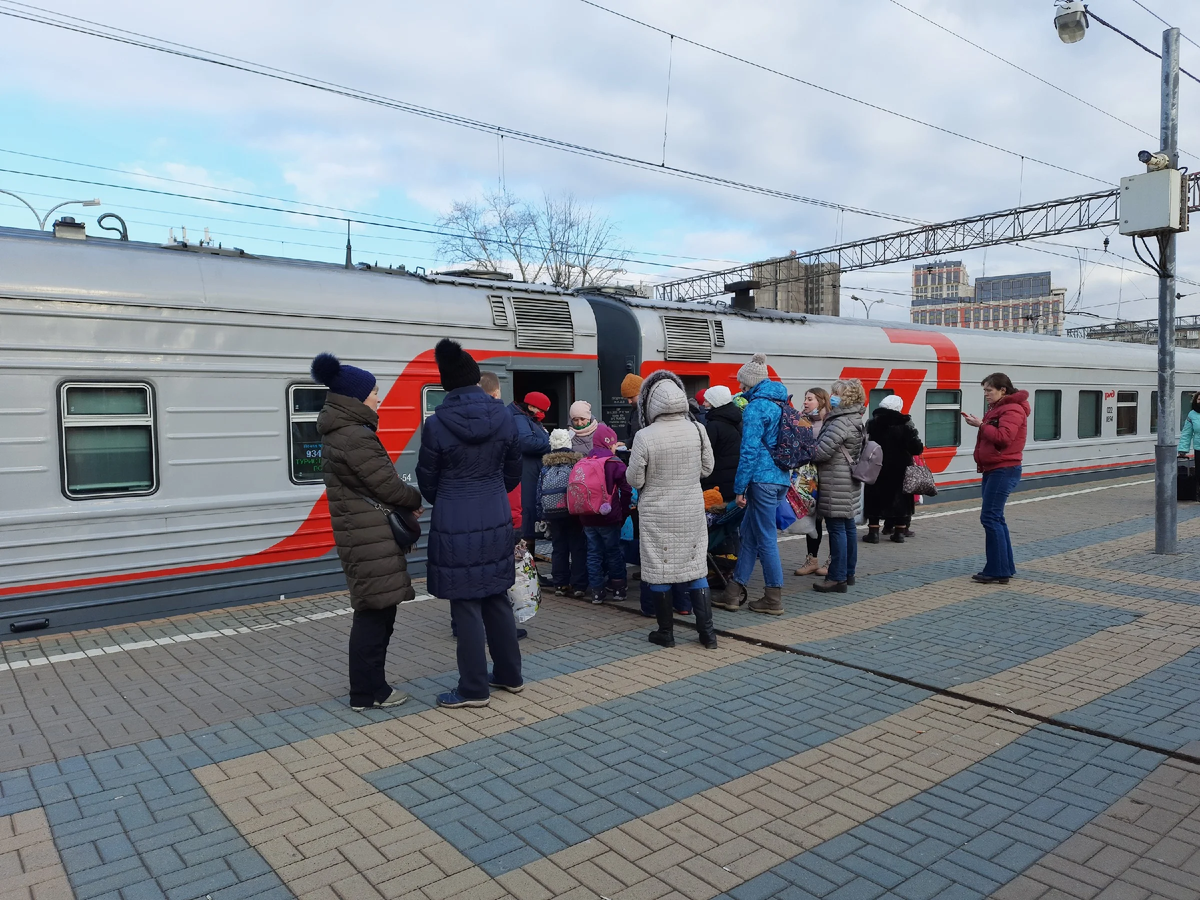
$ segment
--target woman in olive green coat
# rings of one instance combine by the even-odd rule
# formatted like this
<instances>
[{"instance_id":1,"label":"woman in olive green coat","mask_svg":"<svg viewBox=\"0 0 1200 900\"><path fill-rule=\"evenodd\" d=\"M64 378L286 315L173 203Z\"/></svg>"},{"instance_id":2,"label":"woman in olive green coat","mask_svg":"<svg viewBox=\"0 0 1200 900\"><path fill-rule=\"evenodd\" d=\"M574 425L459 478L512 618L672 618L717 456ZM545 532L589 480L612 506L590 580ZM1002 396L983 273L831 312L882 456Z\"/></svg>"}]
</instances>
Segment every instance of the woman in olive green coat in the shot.
<instances>
[{"instance_id":1,"label":"woman in olive green coat","mask_svg":"<svg viewBox=\"0 0 1200 900\"><path fill-rule=\"evenodd\" d=\"M323 438L322 460L331 524L354 610L349 649L350 701L355 710L399 705L408 695L389 687L384 672L387 649L394 626L397 604L415 598L405 556L395 541L385 515L375 504L397 509L420 510L420 492L402 482L388 454L377 435L379 396L374 375L360 368L341 364L332 354L321 354L312 362L312 377L330 389L316 425Z\"/></svg>"}]
</instances>

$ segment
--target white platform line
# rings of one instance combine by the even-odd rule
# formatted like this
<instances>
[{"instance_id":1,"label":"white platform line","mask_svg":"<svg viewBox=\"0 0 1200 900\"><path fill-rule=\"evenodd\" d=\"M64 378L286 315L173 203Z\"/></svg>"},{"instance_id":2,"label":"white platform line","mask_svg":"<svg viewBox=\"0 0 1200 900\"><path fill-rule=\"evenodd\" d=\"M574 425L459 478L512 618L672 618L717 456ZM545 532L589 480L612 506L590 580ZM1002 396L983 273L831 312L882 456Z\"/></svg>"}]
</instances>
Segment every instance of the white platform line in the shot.
<instances>
[{"instance_id":1,"label":"white platform line","mask_svg":"<svg viewBox=\"0 0 1200 900\"><path fill-rule=\"evenodd\" d=\"M1109 484L1102 486L1063 492L1028 498L1008 501L1007 506L1033 503L1115 489L1123 487L1150 484L1154 484L1154 479L1145 479L1131 482L1123 482L1119 484ZM929 519L981 511L982 505L913 516L914 523ZM778 537L779 543L803 539L804 535L789 534ZM858 525L859 530L865 529L867 525Z\"/></svg>"},{"instance_id":2,"label":"white platform line","mask_svg":"<svg viewBox=\"0 0 1200 900\"><path fill-rule=\"evenodd\" d=\"M36 656L29 659L0 663L0 672L4 672L76 660L87 657L95 657L172 644L203 640L224 636L233 636L294 625L352 614L353 608L346 607L267 622L259 625L181 633L152 639L122 642L81 651L74 651ZM434 599L428 594L420 594L412 602Z\"/></svg>"}]
</instances>

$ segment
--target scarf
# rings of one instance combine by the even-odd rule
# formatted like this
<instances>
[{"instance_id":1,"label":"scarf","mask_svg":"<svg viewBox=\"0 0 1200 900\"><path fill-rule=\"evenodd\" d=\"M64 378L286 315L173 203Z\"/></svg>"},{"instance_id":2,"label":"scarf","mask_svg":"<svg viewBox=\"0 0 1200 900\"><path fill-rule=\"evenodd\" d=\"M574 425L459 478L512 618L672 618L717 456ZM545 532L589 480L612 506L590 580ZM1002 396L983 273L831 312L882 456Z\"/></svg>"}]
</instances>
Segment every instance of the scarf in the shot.
<instances>
[{"instance_id":1,"label":"scarf","mask_svg":"<svg viewBox=\"0 0 1200 900\"><path fill-rule=\"evenodd\" d=\"M593 448L593 435L600 423L594 417L589 423L581 428L572 427L572 450L586 454L590 453Z\"/></svg>"}]
</instances>

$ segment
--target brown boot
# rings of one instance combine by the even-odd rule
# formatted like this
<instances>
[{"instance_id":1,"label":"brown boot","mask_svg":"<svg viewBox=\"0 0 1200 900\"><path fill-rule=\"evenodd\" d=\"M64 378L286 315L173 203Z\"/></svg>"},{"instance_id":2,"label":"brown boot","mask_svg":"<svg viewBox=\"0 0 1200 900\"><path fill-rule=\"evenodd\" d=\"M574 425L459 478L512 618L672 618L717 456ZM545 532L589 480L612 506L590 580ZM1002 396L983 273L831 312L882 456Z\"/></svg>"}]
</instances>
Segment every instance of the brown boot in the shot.
<instances>
[{"instance_id":1,"label":"brown boot","mask_svg":"<svg viewBox=\"0 0 1200 900\"><path fill-rule=\"evenodd\" d=\"M749 602L749 609L754 612L780 616L784 611L782 600L782 587L765 587L763 598Z\"/></svg>"},{"instance_id":2,"label":"brown boot","mask_svg":"<svg viewBox=\"0 0 1200 900\"><path fill-rule=\"evenodd\" d=\"M830 563L828 558L813 574L820 577L827 577Z\"/></svg>"},{"instance_id":3,"label":"brown boot","mask_svg":"<svg viewBox=\"0 0 1200 900\"><path fill-rule=\"evenodd\" d=\"M820 565L818 558L809 553L803 566L795 570L794 574L798 576L803 576L812 575L816 573Z\"/></svg>"},{"instance_id":4,"label":"brown boot","mask_svg":"<svg viewBox=\"0 0 1200 900\"><path fill-rule=\"evenodd\" d=\"M738 611L747 599L746 590L744 586L730 579L721 597L711 602L713 607L734 611Z\"/></svg>"}]
</instances>

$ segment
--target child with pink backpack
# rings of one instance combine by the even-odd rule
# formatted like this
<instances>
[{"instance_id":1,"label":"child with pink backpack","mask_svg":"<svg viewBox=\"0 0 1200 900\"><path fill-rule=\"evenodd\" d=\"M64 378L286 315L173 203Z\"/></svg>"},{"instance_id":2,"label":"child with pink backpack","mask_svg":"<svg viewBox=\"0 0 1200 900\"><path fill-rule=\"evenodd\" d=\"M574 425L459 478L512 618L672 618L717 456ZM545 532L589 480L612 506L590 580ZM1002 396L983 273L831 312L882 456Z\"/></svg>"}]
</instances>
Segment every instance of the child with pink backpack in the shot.
<instances>
[{"instance_id":1,"label":"child with pink backpack","mask_svg":"<svg viewBox=\"0 0 1200 900\"><path fill-rule=\"evenodd\" d=\"M583 527L587 546L587 563L590 601L596 605L605 600L606 587L612 591L612 600L625 600L627 591L625 561L620 542L621 528L628 514L632 497L632 490L626 479L626 465L613 454L619 440L615 432L607 425L599 422L593 434L593 448L590 454L575 464L572 469L567 491L567 502L570 513L578 517Z\"/></svg>"}]
</instances>

